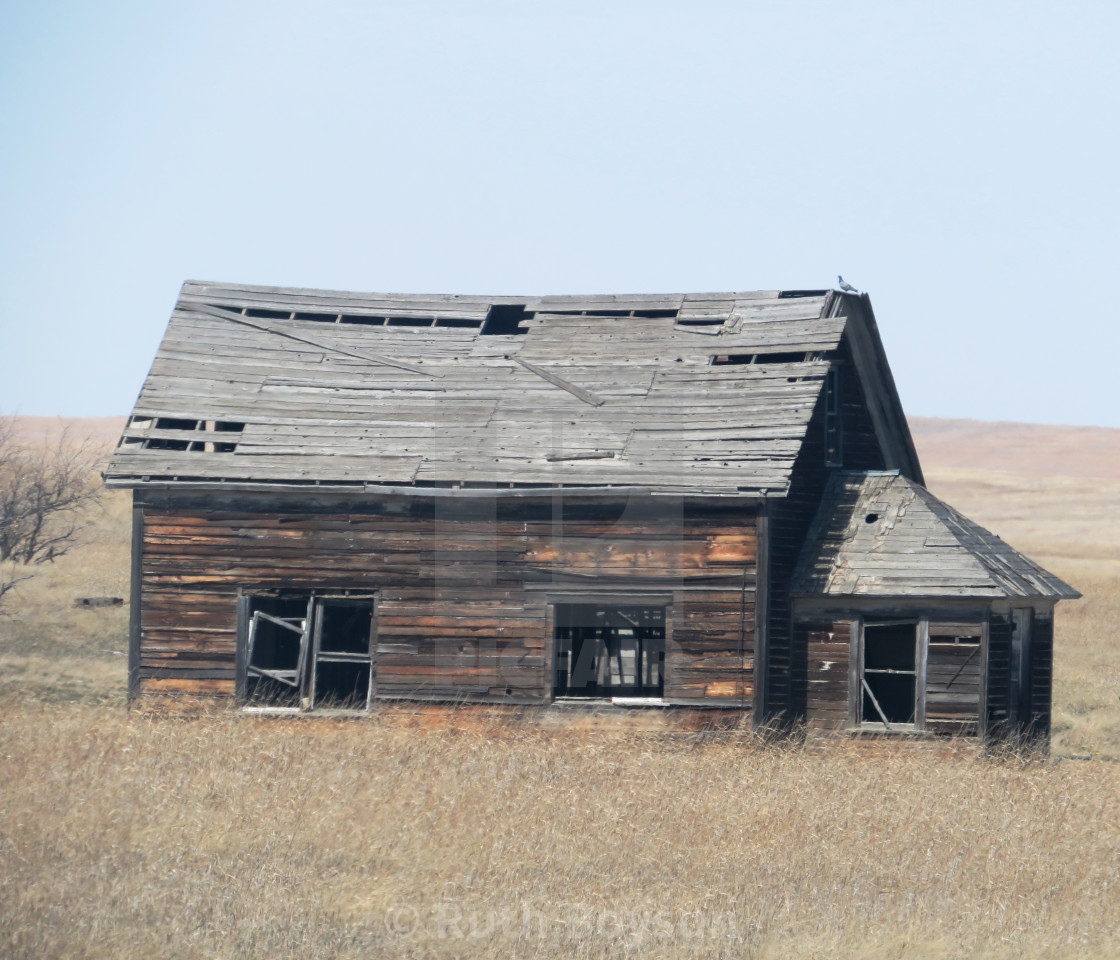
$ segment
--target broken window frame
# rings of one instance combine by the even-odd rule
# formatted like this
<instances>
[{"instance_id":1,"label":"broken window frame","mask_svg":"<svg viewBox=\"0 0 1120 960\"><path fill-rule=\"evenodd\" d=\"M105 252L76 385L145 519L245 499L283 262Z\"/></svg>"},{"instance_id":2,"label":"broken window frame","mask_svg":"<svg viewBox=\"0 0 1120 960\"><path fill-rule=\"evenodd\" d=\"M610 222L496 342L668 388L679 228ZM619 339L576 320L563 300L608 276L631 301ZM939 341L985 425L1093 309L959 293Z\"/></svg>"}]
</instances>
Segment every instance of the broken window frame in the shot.
<instances>
[{"instance_id":1,"label":"broken window frame","mask_svg":"<svg viewBox=\"0 0 1120 960\"><path fill-rule=\"evenodd\" d=\"M916 616L885 618L860 618L855 635L858 639L858 647L852 660L850 701L851 705L850 718L851 727L856 730L895 733L911 733L924 731L926 726L926 677L929 641L929 616ZM867 628L898 627L906 625L914 628L914 666L912 670L866 667ZM867 678L868 672L873 676L912 676L914 685L912 719L908 721L891 720L877 699ZM879 719L864 719L867 711Z\"/></svg>"},{"instance_id":2,"label":"broken window frame","mask_svg":"<svg viewBox=\"0 0 1120 960\"><path fill-rule=\"evenodd\" d=\"M362 713L371 708L376 686L374 655L376 647L376 594L368 591L308 590L276 590L239 593L238 601L237 694L243 710L266 713L293 713L312 712L323 709ZM324 647L324 623L331 607L356 607L369 611L369 628L365 635L365 651L332 648L329 639ZM337 706L320 689L320 669L322 665L346 663L366 668L365 697ZM263 621L278 629L297 633L300 637L294 663L291 667L281 668L252 663ZM293 704L258 703L253 700L253 690L263 680L294 689ZM306 598L306 611L302 617L276 615L252 606L267 601L298 601Z\"/></svg>"},{"instance_id":3,"label":"broken window frame","mask_svg":"<svg viewBox=\"0 0 1120 960\"><path fill-rule=\"evenodd\" d=\"M659 702L663 699L667 681L666 655L670 622L668 604L635 599L618 602L577 600L552 603L551 620L552 659L550 672L553 698L587 701L620 701L631 700ZM594 681L573 684L574 670L581 660L594 673ZM623 645L632 645L631 657L624 657ZM584 652L589 650L592 664L585 663ZM624 683L629 676L634 682Z\"/></svg>"}]
</instances>

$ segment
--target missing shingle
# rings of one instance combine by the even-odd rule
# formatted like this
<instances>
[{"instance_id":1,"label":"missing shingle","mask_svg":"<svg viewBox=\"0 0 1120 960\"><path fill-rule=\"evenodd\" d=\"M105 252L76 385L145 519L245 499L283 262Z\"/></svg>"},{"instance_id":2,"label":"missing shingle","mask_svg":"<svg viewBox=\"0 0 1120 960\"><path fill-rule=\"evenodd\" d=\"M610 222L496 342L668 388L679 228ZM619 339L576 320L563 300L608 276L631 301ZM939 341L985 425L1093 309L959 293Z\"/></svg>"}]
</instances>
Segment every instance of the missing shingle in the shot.
<instances>
[{"instance_id":1,"label":"missing shingle","mask_svg":"<svg viewBox=\"0 0 1120 960\"><path fill-rule=\"evenodd\" d=\"M480 335L524 335L528 329L522 325L523 321L533 314L526 312L524 304L495 304L490 307L480 331Z\"/></svg>"},{"instance_id":2,"label":"missing shingle","mask_svg":"<svg viewBox=\"0 0 1120 960\"><path fill-rule=\"evenodd\" d=\"M797 352L750 353L717 355L712 358L711 365L743 365L766 364L796 363L805 362L813 358L814 354L799 351Z\"/></svg>"},{"instance_id":3,"label":"missing shingle","mask_svg":"<svg viewBox=\"0 0 1120 960\"><path fill-rule=\"evenodd\" d=\"M239 421L203 420L169 417L148 418L134 417L130 422L128 430L144 430L149 436L134 436L123 438L121 445L139 446L145 449L185 452L234 452L240 437L234 435L242 432L247 424ZM223 440L214 439L213 434L223 434ZM150 436L151 432L164 434L159 436ZM173 436L176 432L182 436Z\"/></svg>"},{"instance_id":4,"label":"missing shingle","mask_svg":"<svg viewBox=\"0 0 1120 960\"><path fill-rule=\"evenodd\" d=\"M435 326L439 327L458 328L470 328L477 329L482 325L481 321L467 318L446 317L436 319Z\"/></svg>"},{"instance_id":5,"label":"missing shingle","mask_svg":"<svg viewBox=\"0 0 1120 960\"><path fill-rule=\"evenodd\" d=\"M291 311L282 311L258 308L249 308L244 311L244 315L252 318L271 319L289 319L293 316Z\"/></svg>"}]
</instances>

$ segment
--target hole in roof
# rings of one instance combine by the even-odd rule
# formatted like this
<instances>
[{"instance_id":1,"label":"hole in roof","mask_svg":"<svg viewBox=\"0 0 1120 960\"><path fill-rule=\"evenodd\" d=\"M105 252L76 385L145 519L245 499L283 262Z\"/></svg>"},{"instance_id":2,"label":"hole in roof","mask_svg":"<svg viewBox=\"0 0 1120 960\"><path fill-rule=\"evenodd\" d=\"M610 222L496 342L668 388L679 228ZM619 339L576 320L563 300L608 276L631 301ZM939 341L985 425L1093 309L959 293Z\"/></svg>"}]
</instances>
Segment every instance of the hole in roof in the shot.
<instances>
[{"instance_id":1,"label":"hole in roof","mask_svg":"<svg viewBox=\"0 0 1120 960\"><path fill-rule=\"evenodd\" d=\"M384 325L385 321L385 317L362 315L342 315L341 322L346 323L364 325Z\"/></svg>"},{"instance_id":2,"label":"hole in roof","mask_svg":"<svg viewBox=\"0 0 1120 960\"><path fill-rule=\"evenodd\" d=\"M637 309L632 311L626 310L595 309L583 310L567 310L558 309L546 311L551 314L561 316L581 316L585 315L591 318L606 317L630 317L651 319L656 318L672 318L677 316L679 311L675 309Z\"/></svg>"},{"instance_id":3,"label":"hole in roof","mask_svg":"<svg viewBox=\"0 0 1120 960\"><path fill-rule=\"evenodd\" d=\"M386 325L395 326L430 327L433 323L433 317L388 317Z\"/></svg>"},{"instance_id":4,"label":"hole in roof","mask_svg":"<svg viewBox=\"0 0 1120 960\"><path fill-rule=\"evenodd\" d=\"M312 313L303 312L295 312L294 319L303 321L324 322L334 323L337 319L337 314Z\"/></svg>"},{"instance_id":5,"label":"hole in roof","mask_svg":"<svg viewBox=\"0 0 1120 960\"><path fill-rule=\"evenodd\" d=\"M524 304L495 304L490 306L489 310L480 330L480 335L522 335L528 332L522 325L522 321L533 315L526 312Z\"/></svg>"},{"instance_id":6,"label":"hole in roof","mask_svg":"<svg viewBox=\"0 0 1120 960\"><path fill-rule=\"evenodd\" d=\"M781 363L796 363L805 362L807 354L803 351L798 352L752 353L719 355L712 358L712 365L731 365Z\"/></svg>"},{"instance_id":7,"label":"hole in roof","mask_svg":"<svg viewBox=\"0 0 1120 960\"><path fill-rule=\"evenodd\" d=\"M289 319L291 315L291 311L281 311L258 308L250 308L245 310L245 315L249 317L271 319Z\"/></svg>"},{"instance_id":8,"label":"hole in roof","mask_svg":"<svg viewBox=\"0 0 1120 960\"><path fill-rule=\"evenodd\" d=\"M711 317L709 318L698 318L678 319L677 325L681 327L686 327L693 326L697 327L702 326L712 326L723 325L727 319L723 317Z\"/></svg>"},{"instance_id":9,"label":"hole in roof","mask_svg":"<svg viewBox=\"0 0 1120 960\"><path fill-rule=\"evenodd\" d=\"M469 328L478 329L481 325L481 321L467 318L457 318L451 317L449 318L437 318L435 325L440 327L457 328Z\"/></svg>"},{"instance_id":10,"label":"hole in roof","mask_svg":"<svg viewBox=\"0 0 1120 960\"><path fill-rule=\"evenodd\" d=\"M881 516L877 513L868 513L865 517L865 523L870 524L877 523Z\"/></svg>"}]
</instances>

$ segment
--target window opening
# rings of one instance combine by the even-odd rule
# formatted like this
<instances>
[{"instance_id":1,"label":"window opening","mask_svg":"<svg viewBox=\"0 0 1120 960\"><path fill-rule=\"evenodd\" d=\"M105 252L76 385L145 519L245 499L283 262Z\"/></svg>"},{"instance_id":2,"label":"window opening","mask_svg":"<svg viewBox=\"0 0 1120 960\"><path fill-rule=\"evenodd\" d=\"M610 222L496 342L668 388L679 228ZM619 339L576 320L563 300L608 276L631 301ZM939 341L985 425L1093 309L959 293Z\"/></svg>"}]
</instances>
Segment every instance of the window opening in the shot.
<instances>
[{"instance_id":1,"label":"window opening","mask_svg":"<svg viewBox=\"0 0 1120 960\"><path fill-rule=\"evenodd\" d=\"M311 604L309 597L294 598L253 598L246 650L247 677L246 682L246 699L248 703L261 706L298 706L302 687L301 678L306 660Z\"/></svg>"},{"instance_id":2,"label":"window opening","mask_svg":"<svg viewBox=\"0 0 1120 960\"><path fill-rule=\"evenodd\" d=\"M943 634L937 632L937 628L931 626L929 641L929 660L949 665L952 672L942 679L945 691L951 692L955 684L971 680L978 675L981 640L979 633L972 635ZM931 674L930 681L934 679Z\"/></svg>"},{"instance_id":3,"label":"window opening","mask_svg":"<svg viewBox=\"0 0 1120 960\"><path fill-rule=\"evenodd\" d=\"M370 693L371 657L370 653L372 602L367 600L345 600L325 599L317 602L315 651L312 663L311 707L322 706L363 709L367 707Z\"/></svg>"},{"instance_id":4,"label":"window opening","mask_svg":"<svg viewBox=\"0 0 1120 960\"><path fill-rule=\"evenodd\" d=\"M864 622L863 633L861 674L860 721L864 724L881 724L888 730L897 725L913 725L917 723L918 625L917 621Z\"/></svg>"},{"instance_id":5,"label":"window opening","mask_svg":"<svg viewBox=\"0 0 1120 960\"><path fill-rule=\"evenodd\" d=\"M245 648L247 706L312 710L325 708L368 709L372 692L371 642L373 599L366 597L327 597L304 593L291 596L250 597L250 616Z\"/></svg>"},{"instance_id":6,"label":"window opening","mask_svg":"<svg viewBox=\"0 0 1120 960\"><path fill-rule=\"evenodd\" d=\"M591 698L627 696L636 697L661 697L664 689L665 611L663 607L620 606L610 607L582 604L557 604L555 608L555 665L554 692L557 696Z\"/></svg>"},{"instance_id":7,"label":"window opening","mask_svg":"<svg viewBox=\"0 0 1120 960\"><path fill-rule=\"evenodd\" d=\"M522 335L527 333L527 328L522 325L523 321L534 314L525 312L525 304L495 304L490 307L480 331L480 335Z\"/></svg>"}]
</instances>

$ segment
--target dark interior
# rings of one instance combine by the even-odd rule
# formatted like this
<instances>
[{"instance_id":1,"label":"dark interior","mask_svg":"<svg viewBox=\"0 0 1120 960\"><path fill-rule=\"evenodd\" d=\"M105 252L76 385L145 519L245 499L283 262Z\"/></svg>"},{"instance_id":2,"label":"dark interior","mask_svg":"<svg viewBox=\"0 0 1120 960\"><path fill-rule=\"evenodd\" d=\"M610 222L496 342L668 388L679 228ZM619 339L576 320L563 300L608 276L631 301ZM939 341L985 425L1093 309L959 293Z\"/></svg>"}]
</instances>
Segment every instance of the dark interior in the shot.
<instances>
[{"instance_id":1,"label":"dark interior","mask_svg":"<svg viewBox=\"0 0 1120 960\"><path fill-rule=\"evenodd\" d=\"M596 698L623 696L660 697L664 690L665 612L663 607L605 607L583 604L557 604L555 608L555 663L554 692L556 696Z\"/></svg>"},{"instance_id":2,"label":"dark interior","mask_svg":"<svg viewBox=\"0 0 1120 960\"><path fill-rule=\"evenodd\" d=\"M300 644L300 634L264 618L258 618L254 631L249 666L285 674L294 674L297 669ZM299 702L299 690L274 678L257 674L250 670L246 679L247 700L253 704L279 706L296 706ZM307 615L309 596L303 595L291 597L253 597L250 604L250 617L259 612L287 621L294 627L302 630L304 619Z\"/></svg>"},{"instance_id":3,"label":"dark interior","mask_svg":"<svg viewBox=\"0 0 1120 960\"><path fill-rule=\"evenodd\" d=\"M371 674L370 643L372 608L372 600L348 600L324 599L318 601L319 631L319 648L315 666L315 705L322 706L364 708L367 702Z\"/></svg>"},{"instance_id":4,"label":"dark interior","mask_svg":"<svg viewBox=\"0 0 1120 960\"><path fill-rule=\"evenodd\" d=\"M917 622L893 622L880 624L868 623L864 624L863 639L864 679L870 692L863 690L862 721L907 724L914 723L916 710L916 668Z\"/></svg>"}]
</instances>

